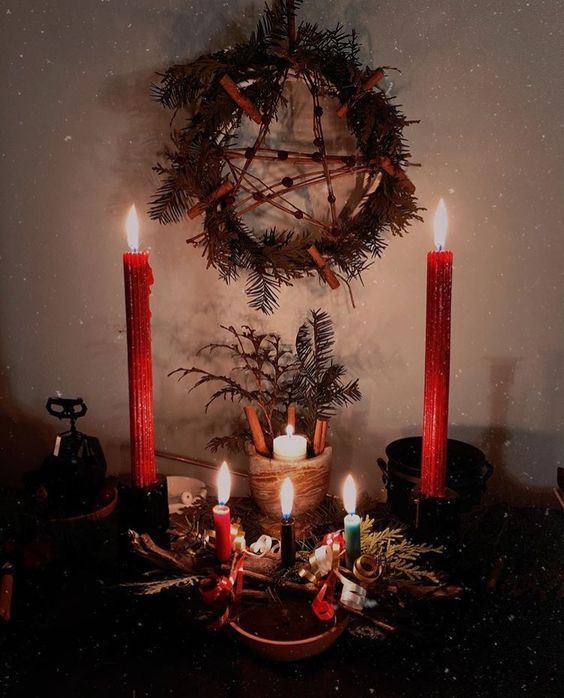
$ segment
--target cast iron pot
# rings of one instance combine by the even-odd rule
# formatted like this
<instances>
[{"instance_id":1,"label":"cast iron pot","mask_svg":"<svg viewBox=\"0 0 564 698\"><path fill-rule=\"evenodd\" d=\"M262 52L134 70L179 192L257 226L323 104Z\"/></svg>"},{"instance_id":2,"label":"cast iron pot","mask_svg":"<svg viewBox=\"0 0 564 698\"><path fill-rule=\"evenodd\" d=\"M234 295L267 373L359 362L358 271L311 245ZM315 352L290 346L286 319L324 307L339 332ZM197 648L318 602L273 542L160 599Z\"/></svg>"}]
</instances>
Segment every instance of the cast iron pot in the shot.
<instances>
[{"instance_id":1,"label":"cast iron pot","mask_svg":"<svg viewBox=\"0 0 564 698\"><path fill-rule=\"evenodd\" d=\"M413 509L411 499L411 493L414 487L420 485L420 469L422 445L422 437L407 437L392 442L386 447L387 463L379 457L378 464L381 469L388 496L388 504L392 512L403 521L410 522ZM479 503L486 488L486 484L493 472L493 467L487 460L483 452L475 446L458 440L448 439L447 450L447 486L459 494L460 500L460 511L467 511Z\"/></svg>"}]
</instances>

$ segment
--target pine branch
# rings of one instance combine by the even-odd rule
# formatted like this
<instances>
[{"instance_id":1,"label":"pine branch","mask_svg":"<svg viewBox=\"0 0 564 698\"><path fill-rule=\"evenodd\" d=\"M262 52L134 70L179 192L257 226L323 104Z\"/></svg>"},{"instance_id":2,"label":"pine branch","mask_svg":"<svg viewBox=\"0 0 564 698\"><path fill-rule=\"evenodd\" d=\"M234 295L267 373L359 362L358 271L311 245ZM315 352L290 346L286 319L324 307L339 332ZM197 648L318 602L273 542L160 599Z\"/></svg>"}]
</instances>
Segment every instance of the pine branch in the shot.
<instances>
[{"instance_id":1,"label":"pine branch","mask_svg":"<svg viewBox=\"0 0 564 698\"><path fill-rule=\"evenodd\" d=\"M422 558L431 554L439 554L443 552L443 548L421 543L416 543L407 539L405 535L405 527L392 528L388 527L379 531L374 529L375 521L366 515L361 521L361 549L363 554L373 555L385 563L388 577L392 579L407 579L415 581L428 580L438 584L440 580L437 574L422 563Z\"/></svg>"},{"instance_id":2,"label":"pine branch","mask_svg":"<svg viewBox=\"0 0 564 698\"><path fill-rule=\"evenodd\" d=\"M178 577L149 582L136 582L121 584L119 587L131 589L137 595L153 595L158 594L165 590L183 588L195 586L202 578L201 576L193 575Z\"/></svg>"}]
</instances>

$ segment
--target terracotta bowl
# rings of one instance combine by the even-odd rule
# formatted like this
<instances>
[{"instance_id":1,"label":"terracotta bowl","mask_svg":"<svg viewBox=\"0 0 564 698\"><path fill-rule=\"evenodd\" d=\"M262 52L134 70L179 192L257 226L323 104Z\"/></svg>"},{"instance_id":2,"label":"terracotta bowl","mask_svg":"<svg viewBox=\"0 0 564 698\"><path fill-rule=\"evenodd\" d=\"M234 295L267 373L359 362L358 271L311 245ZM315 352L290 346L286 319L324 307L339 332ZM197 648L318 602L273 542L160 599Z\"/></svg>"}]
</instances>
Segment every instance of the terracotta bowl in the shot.
<instances>
[{"instance_id":1,"label":"terracotta bowl","mask_svg":"<svg viewBox=\"0 0 564 698\"><path fill-rule=\"evenodd\" d=\"M318 655L332 646L345 630L350 617L341 608L331 623L322 623L314 617L309 603L304 601L288 601L282 606L277 604L251 606L241 612L237 620L231 622L231 628L243 643L262 657L271 661L284 662L300 661ZM286 623L291 630L279 631ZM297 635L291 639L282 639L288 634ZM286 619L289 612L290 620Z\"/></svg>"},{"instance_id":2,"label":"terracotta bowl","mask_svg":"<svg viewBox=\"0 0 564 698\"><path fill-rule=\"evenodd\" d=\"M287 461L269 458L257 454L252 446L248 449L249 463L249 485L253 499L263 514L274 520L280 520L280 491L282 483L287 476L293 480L295 495L293 509L293 515L296 519L318 506L323 500L328 491L331 472L332 448L328 446L319 456L298 461Z\"/></svg>"}]
</instances>

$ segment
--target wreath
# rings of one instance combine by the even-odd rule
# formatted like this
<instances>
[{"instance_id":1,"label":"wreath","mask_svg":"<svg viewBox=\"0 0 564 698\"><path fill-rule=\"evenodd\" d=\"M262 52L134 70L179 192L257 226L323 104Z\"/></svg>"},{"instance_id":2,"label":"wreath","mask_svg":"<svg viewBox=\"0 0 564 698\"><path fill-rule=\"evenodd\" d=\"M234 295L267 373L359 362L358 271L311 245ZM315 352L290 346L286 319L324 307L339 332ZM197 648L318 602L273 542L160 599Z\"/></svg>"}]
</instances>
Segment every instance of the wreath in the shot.
<instances>
[{"instance_id":1,"label":"wreath","mask_svg":"<svg viewBox=\"0 0 564 698\"><path fill-rule=\"evenodd\" d=\"M157 101L172 111L171 142L154 168L163 181L150 203L150 216L164 224L204 215L203 229L186 242L202 250L208 264L228 283L247 273L246 291L252 308L271 314L277 308L280 288L316 273L333 288L357 278L382 254L387 234L402 236L413 220L421 220L412 182L403 171L409 155L402 131L411 123L378 84L384 76L384 67L373 70L360 66L357 36L342 29L324 30L306 21L296 26L295 7L300 0L279 0L266 10L248 41L168 69L154 88ZM267 145L272 126L289 102L285 89L289 79L302 82L311 97L313 137L305 152ZM336 111L357 143L354 153L328 153L323 129L327 98L334 98ZM245 221L245 215L268 204L287 216L291 227L256 230ZM362 193L354 207L349 202L339 210L334 181L347 175L362 179ZM322 187L327 200L322 217L316 216L291 195L312 186ZM247 118L257 131L251 144L241 146L237 132ZM266 162L276 178L269 182L252 171L255 164ZM176 125L181 114L185 115L181 127Z\"/></svg>"}]
</instances>

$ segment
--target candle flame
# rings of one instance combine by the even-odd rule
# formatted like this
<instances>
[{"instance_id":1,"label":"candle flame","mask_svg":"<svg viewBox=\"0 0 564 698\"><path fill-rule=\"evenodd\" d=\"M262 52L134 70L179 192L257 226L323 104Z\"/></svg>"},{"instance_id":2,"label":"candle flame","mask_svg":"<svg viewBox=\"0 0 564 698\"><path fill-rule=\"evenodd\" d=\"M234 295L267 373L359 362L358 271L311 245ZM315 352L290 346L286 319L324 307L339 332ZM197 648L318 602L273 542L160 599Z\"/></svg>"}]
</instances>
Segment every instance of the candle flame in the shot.
<instances>
[{"instance_id":1,"label":"candle flame","mask_svg":"<svg viewBox=\"0 0 564 698\"><path fill-rule=\"evenodd\" d=\"M448 226L448 217L445 203L443 198L441 198L437 207L434 218L434 237L436 249L441 250L445 248L447 230Z\"/></svg>"},{"instance_id":2,"label":"candle flame","mask_svg":"<svg viewBox=\"0 0 564 698\"><path fill-rule=\"evenodd\" d=\"M290 518L293 506L294 494L294 487L292 482L290 478L286 478L283 483L281 489L280 497L282 513L283 517L286 519Z\"/></svg>"},{"instance_id":3,"label":"candle flame","mask_svg":"<svg viewBox=\"0 0 564 698\"><path fill-rule=\"evenodd\" d=\"M137 251L139 248L139 223L135 205L133 204L129 210L125 223L128 245L131 251Z\"/></svg>"},{"instance_id":4,"label":"candle flame","mask_svg":"<svg viewBox=\"0 0 564 698\"><path fill-rule=\"evenodd\" d=\"M290 424L288 424L286 428L286 435L290 437L294 435L294 427Z\"/></svg>"},{"instance_id":5,"label":"candle flame","mask_svg":"<svg viewBox=\"0 0 564 698\"><path fill-rule=\"evenodd\" d=\"M218 497L218 501L220 505L225 505L228 500L229 500L231 487L231 476L229 468L226 462L224 461L219 470L217 479Z\"/></svg>"},{"instance_id":6,"label":"candle flame","mask_svg":"<svg viewBox=\"0 0 564 698\"><path fill-rule=\"evenodd\" d=\"M345 510L350 514L354 514L356 510L356 505L357 491L355 482L351 474L349 474L346 479L344 484L343 491L343 499Z\"/></svg>"}]
</instances>

